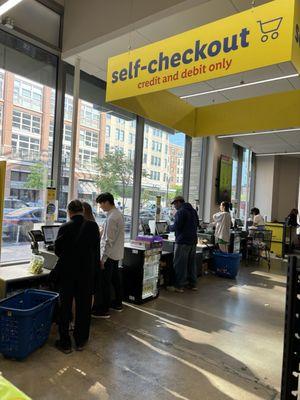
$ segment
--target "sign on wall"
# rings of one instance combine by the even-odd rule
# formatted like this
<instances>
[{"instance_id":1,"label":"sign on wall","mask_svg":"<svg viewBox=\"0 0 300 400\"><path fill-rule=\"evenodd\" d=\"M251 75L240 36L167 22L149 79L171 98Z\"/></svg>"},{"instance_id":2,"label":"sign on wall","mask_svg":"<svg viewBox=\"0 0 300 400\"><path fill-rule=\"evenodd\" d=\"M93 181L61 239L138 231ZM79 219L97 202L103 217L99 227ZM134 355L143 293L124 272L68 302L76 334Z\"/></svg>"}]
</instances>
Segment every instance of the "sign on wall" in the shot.
<instances>
[{"instance_id":1,"label":"sign on wall","mask_svg":"<svg viewBox=\"0 0 300 400\"><path fill-rule=\"evenodd\" d=\"M300 40L300 29L294 35L294 23L295 7L300 0L276 0L268 3L214 22L118 56L110 58L108 62L107 85L107 101L112 101L173 88L222 77L242 72L290 61L292 57L292 34Z\"/></svg>"},{"instance_id":2,"label":"sign on wall","mask_svg":"<svg viewBox=\"0 0 300 400\"><path fill-rule=\"evenodd\" d=\"M56 199L56 188L50 187L49 186L46 190L46 208L45 206L46 214L46 225L50 225L54 223L57 219L58 215L58 203Z\"/></svg>"}]
</instances>

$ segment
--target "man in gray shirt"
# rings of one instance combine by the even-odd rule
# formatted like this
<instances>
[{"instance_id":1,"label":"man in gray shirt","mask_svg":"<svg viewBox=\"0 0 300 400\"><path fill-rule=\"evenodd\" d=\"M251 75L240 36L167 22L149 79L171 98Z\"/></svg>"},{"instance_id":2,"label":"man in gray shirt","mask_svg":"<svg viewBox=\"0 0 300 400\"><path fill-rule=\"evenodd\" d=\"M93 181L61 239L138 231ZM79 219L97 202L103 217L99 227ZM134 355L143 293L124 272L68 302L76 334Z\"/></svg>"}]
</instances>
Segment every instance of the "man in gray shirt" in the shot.
<instances>
[{"instance_id":1,"label":"man in gray shirt","mask_svg":"<svg viewBox=\"0 0 300 400\"><path fill-rule=\"evenodd\" d=\"M101 254L100 269L97 280L95 298L92 314L93 317L98 318L110 318L109 308L113 308L117 311L122 311L122 290L119 269L119 261L123 259L124 251L124 220L123 215L115 206L113 194L107 193L103 193L98 196L96 201L100 206L103 211L107 213L107 217L101 233L101 245L100 243ZM113 285L115 293L115 300L111 305L111 285Z\"/></svg>"}]
</instances>

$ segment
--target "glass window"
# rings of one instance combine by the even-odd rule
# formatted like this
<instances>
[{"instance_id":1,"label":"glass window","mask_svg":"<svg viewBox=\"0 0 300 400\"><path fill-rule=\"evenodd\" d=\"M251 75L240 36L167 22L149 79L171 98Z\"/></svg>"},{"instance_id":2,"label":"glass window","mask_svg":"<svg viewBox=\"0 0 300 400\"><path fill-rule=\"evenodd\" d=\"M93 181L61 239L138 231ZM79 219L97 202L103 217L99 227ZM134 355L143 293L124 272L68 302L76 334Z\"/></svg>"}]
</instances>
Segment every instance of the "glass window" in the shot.
<instances>
[{"instance_id":1,"label":"glass window","mask_svg":"<svg viewBox=\"0 0 300 400\"><path fill-rule=\"evenodd\" d=\"M43 95L43 86L27 79L23 78L19 76L16 76L14 82L13 101L15 105L18 105L31 110L38 111L42 111Z\"/></svg>"},{"instance_id":2,"label":"glass window","mask_svg":"<svg viewBox=\"0 0 300 400\"><path fill-rule=\"evenodd\" d=\"M234 217L238 217L238 213L239 209L238 205L239 201L238 196L238 179L239 153L239 147L235 145L234 144L233 151L232 172L232 182L231 195L232 209L233 215Z\"/></svg>"},{"instance_id":3,"label":"glass window","mask_svg":"<svg viewBox=\"0 0 300 400\"><path fill-rule=\"evenodd\" d=\"M109 191L114 195L116 205L123 212L125 221L125 235L129 239L131 226L134 149L129 142L131 133L133 144L135 140L135 117L130 120L116 116L116 110L107 110L108 104L101 104L101 98L105 98L102 87L97 86L97 80L81 74L80 93L82 97L79 104L85 104L85 119L82 109L80 122L78 126L78 144L76 150L75 180L76 197L91 204L95 213L98 224L102 225L106 217L96 205L95 200L98 194L103 191ZM72 91L72 78L71 73L67 79L68 90L68 99L65 103L65 108L69 107L69 115L65 110L65 125L63 143L62 176L63 178L61 187L60 208L64 210L67 205L69 177L70 173L70 154L72 133L71 112L73 104ZM97 116L93 123L93 113Z\"/></svg>"},{"instance_id":4,"label":"glass window","mask_svg":"<svg viewBox=\"0 0 300 400\"><path fill-rule=\"evenodd\" d=\"M133 151L134 150L130 149L128 151L128 158L131 162L133 159Z\"/></svg>"},{"instance_id":5,"label":"glass window","mask_svg":"<svg viewBox=\"0 0 300 400\"><path fill-rule=\"evenodd\" d=\"M28 133L40 135L41 133L41 117L27 113L14 109L13 112L13 119L12 124L13 130L14 132L19 131L21 131L25 133Z\"/></svg>"},{"instance_id":6,"label":"glass window","mask_svg":"<svg viewBox=\"0 0 300 400\"><path fill-rule=\"evenodd\" d=\"M98 150L98 133L93 131L84 130L80 130L80 147L87 147L93 149L97 152Z\"/></svg>"},{"instance_id":7,"label":"glass window","mask_svg":"<svg viewBox=\"0 0 300 400\"><path fill-rule=\"evenodd\" d=\"M50 115L53 116L54 116L55 110L55 90L52 89L51 91L50 106Z\"/></svg>"},{"instance_id":8,"label":"glass window","mask_svg":"<svg viewBox=\"0 0 300 400\"><path fill-rule=\"evenodd\" d=\"M5 198L2 239L1 258L2 263L30 259L31 251L28 235L29 230L38 229L44 221L44 206L45 190L50 181L52 158L55 91L57 71L57 57L1 31L1 52L7 55L1 60L3 69L0 70L0 99L4 102L0 106L0 125L5 124L6 129L0 135L0 158L8 161L8 167L6 173ZM4 41L6 34L10 39ZM27 78L30 69L30 79ZM21 51L26 48L26 53ZM3 92L5 87L5 98Z\"/></svg>"},{"instance_id":9,"label":"glass window","mask_svg":"<svg viewBox=\"0 0 300 400\"><path fill-rule=\"evenodd\" d=\"M0 71L0 99L3 100L4 96L4 81L5 71L1 70Z\"/></svg>"},{"instance_id":10,"label":"glass window","mask_svg":"<svg viewBox=\"0 0 300 400\"><path fill-rule=\"evenodd\" d=\"M128 137L128 144L133 144L133 138L134 136L132 132L129 132Z\"/></svg>"},{"instance_id":11,"label":"glass window","mask_svg":"<svg viewBox=\"0 0 300 400\"><path fill-rule=\"evenodd\" d=\"M100 124L100 112L99 107L97 107L90 103L83 101L81 101L81 125L94 128L99 130Z\"/></svg>"},{"instance_id":12,"label":"glass window","mask_svg":"<svg viewBox=\"0 0 300 400\"><path fill-rule=\"evenodd\" d=\"M72 121L73 107L73 97L67 94L66 93L65 100L64 115L64 119L68 121Z\"/></svg>"},{"instance_id":13,"label":"glass window","mask_svg":"<svg viewBox=\"0 0 300 400\"><path fill-rule=\"evenodd\" d=\"M240 207L239 218L243 220L246 220L248 216L249 210L248 211L249 206L251 178L252 152L248 149L243 149L242 175L241 182L241 188Z\"/></svg>"},{"instance_id":14,"label":"glass window","mask_svg":"<svg viewBox=\"0 0 300 400\"><path fill-rule=\"evenodd\" d=\"M144 138L143 171L141 196L140 215L140 231L142 228L142 224L148 223L151 220L155 219L155 203L157 194L161 196L162 204L162 211L161 218L170 222L173 218L173 211L170 206L170 199L177 195L182 194L183 176L183 167L178 169L178 165L184 165L184 157L185 135L181 133L177 133L173 135L160 129L152 127L146 124L145 127L145 135L147 132L147 138Z\"/></svg>"}]
</instances>

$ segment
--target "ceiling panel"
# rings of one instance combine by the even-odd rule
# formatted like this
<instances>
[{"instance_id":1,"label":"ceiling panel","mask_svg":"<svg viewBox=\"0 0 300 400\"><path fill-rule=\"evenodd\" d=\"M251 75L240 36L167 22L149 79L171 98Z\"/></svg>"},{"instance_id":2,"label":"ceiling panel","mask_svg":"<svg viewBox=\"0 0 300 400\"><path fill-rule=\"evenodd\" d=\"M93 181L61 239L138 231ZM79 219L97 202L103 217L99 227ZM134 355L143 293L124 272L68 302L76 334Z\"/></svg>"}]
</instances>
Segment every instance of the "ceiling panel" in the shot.
<instances>
[{"instance_id":1,"label":"ceiling panel","mask_svg":"<svg viewBox=\"0 0 300 400\"><path fill-rule=\"evenodd\" d=\"M229 100L239 100L244 98L248 98L266 95L279 92L283 92L296 89L300 89L300 79L299 77L269 82L262 84L242 87L241 82L242 80L245 84L262 80L277 78L285 75L286 72L283 73L283 64L280 64L254 70L221 78L193 84L169 90L177 96L191 95L192 94L207 92L216 89L220 89L235 86L240 86L239 88L213 94L208 94L187 99L185 101L195 106L202 106L216 103L225 102ZM290 75L291 74L295 73L294 67L288 71Z\"/></svg>"},{"instance_id":2,"label":"ceiling panel","mask_svg":"<svg viewBox=\"0 0 300 400\"><path fill-rule=\"evenodd\" d=\"M295 132L274 133L270 134L238 137L237 136L234 140L235 143L240 145L240 146L248 148L252 150L256 153L268 153L291 152L296 152L300 151L300 130Z\"/></svg>"},{"instance_id":3,"label":"ceiling panel","mask_svg":"<svg viewBox=\"0 0 300 400\"><path fill-rule=\"evenodd\" d=\"M300 145L296 146L291 146L284 144L273 144L271 143L267 145L259 145L242 141L235 140L235 143L243 147L245 147L251 149L254 153L258 154L267 153L282 153L289 152L300 151Z\"/></svg>"},{"instance_id":4,"label":"ceiling panel","mask_svg":"<svg viewBox=\"0 0 300 400\"><path fill-rule=\"evenodd\" d=\"M230 0L210 0L212 1L199 0L199 5L165 18L138 29L138 32L153 42L175 35L211 22L234 14L236 10Z\"/></svg>"},{"instance_id":5,"label":"ceiling panel","mask_svg":"<svg viewBox=\"0 0 300 400\"><path fill-rule=\"evenodd\" d=\"M125 52L129 51L129 49L135 49L149 44L149 41L142 36L137 32L132 32L115 39L111 40L101 45L88 50L81 53L80 57L86 60L89 64L93 64L102 70L106 71L108 58Z\"/></svg>"},{"instance_id":6,"label":"ceiling panel","mask_svg":"<svg viewBox=\"0 0 300 400\"><path fill-rule=\"evenodd\" d=\"M293 132L287 132L279 134L277 134L282 140L288 142L290 145L295 146L300 144L300 131L297 131Z\"/></svg>"},{"instance_id":7,"label":"ceiling panel","mask_svg":"<svg viewBox=\"0 0 300 400\"><path fill-rule=\"evenodd\" d=\"M267 67L255 69L255 70L248 71L241 73L227 76L222 78L211 80L208 83L216 89L238 85L242 82L249 83L258 81L263 80L276 78L285 75L295 74L295 70L289 74L284 74L279 65L273 65Z\"/></svg>"},{"instance_id":8,"label":"ceiling panel","mask_svg":"<svg viewBox=\"0 0 300 400\"><path fill-rule=\"evenodd\" d=\"M244 11L252 7L253 0L231 0L232 3L236 8L239 12ZM259 6L268 2L272 0L255 0L255 6Z\"/></svg>"},{"instance_id":9,"label":"ceiling panel","mask_svg":"<svg viewBox=\"0 0 300 400\"><path fill-rule=\"evenodd\" d=\"M210 105L215 104L220 104L228 101L230 100L220 93L215 93L211 95L199 96L192 98L184 100L195 107L201 107Z\"/></svg>"},{"instance_id":10,"label":"ceiling panel","mask_svg":"<svg viewBox=\"0 0 300 400\"><path fill-rule=\"evenodd\" d=\"M294 90L293 86L289 82L288 80L281 80L283 81L270 82L268 83L245 87L241 89L230 90L226 92L226 96L231 100L238 100L248 98L258 97L280 92L284 92Z\"/></svg>"},{"instance_id":11,"label":"ceiling panel","mask_svg":"<svg viewBox=\"0 0 300 400\"><path fill-rule=\"evenodd\" d=\"M171 89L169 91L179 97L181 96L188 95L200 92L204 92L208 91L213 90L213 87L208 83L210 82L199 82L201 83L197 83L190 85L188 85Z\"/></svg>"}]
</instances>

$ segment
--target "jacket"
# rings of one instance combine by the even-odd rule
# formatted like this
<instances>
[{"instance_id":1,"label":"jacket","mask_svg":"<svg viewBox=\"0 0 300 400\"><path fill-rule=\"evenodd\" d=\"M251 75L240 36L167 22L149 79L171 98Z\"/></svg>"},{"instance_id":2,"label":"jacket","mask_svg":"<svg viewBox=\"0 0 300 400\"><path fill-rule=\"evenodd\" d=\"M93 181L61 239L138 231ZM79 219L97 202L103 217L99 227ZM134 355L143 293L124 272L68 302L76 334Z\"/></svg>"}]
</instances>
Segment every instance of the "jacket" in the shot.
<instances>
[{"instance_id":1,"label":"jacket","mask_svg":"<svg viewBox=\"0 0 300 400\"><path fill-rule=\"evenodd\" d=\"M231 221L231 216L229 212L219 212L213 215L213 220L215 223L215 237L224 241L227 243L231 242L230 241L230 231L232 222Z\"/></svg>"},{"instance_id":2,"label":"jacket","mask_svg":"<svg viewBox=\"0 0 300 400\"><path fill-rule=\"evenodd\" d=\"M175 232L176 242L178 244L194 245L197 244L197 231L199 224L199 219L196 210L192 207L190 203L184 203L181 207L177 212L175 216L175 220L174 224L170 228L170 230Z\"/></svg>"},{"instance_id":3,"label":"jacket","mask_svg":"<svg viewBox=\"0 0 300 400\"><path fill-rule=\"evenodd\" d=\"M60 227L55 244L55 253L58 257L58 261L55 268L59 283L62 284L69 282L73 280L78 280L82 283L93 283L96 269L100 264L100 237L99 228L96 222L86 220L80 215L75 215L71 220Z\"/></svg>"}]
</instances>

